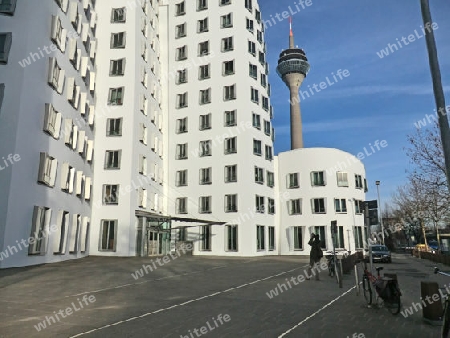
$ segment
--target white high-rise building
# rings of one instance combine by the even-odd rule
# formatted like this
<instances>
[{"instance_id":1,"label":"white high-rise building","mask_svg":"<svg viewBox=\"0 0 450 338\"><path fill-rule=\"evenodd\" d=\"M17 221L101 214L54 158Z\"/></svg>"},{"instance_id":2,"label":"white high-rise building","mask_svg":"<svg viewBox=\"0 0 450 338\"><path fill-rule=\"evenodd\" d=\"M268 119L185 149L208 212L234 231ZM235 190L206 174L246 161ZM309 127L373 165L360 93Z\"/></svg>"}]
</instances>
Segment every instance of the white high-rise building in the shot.
<instances>
[{"instance_id":1,"label":"white high-rise building","mask_svg":"<svg viewBox=\"0 0 450 338\"><path fill-rule=\"evenodd\" d=\"M331 248L330 220L339 220L339 247L354 250L363 246L361 238L363 219L359 201L364 201L364 168L359 160L337 149L299 149L273 156L274 135L263 22L257 0L244 0L50 0L30 1L0 0L0 191L0 267L25 266L95 255L123 256L160 255L174 250L178 242L193 241L195 255L251 256L285 254L309 255L307 244L311 230L321 234L325 248Z\"/></svg>"}]
</instances>

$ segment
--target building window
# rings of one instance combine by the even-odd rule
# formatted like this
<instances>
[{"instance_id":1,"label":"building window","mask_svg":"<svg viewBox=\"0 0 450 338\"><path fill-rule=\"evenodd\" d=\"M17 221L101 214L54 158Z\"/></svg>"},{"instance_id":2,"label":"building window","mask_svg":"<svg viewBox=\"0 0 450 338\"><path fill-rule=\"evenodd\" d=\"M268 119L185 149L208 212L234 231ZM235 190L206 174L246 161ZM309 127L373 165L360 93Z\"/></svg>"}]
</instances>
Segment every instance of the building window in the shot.
<instances>
[{"instance_id":1,"label":"building window","mask_svg":"<svg viewBox=\"0 0 450 338\"><path fill-rule=\"evenodd\" d=\"M268 121L264 120L264 133L269 136L271 135L271 125L270 121Z\"/></svg>"},{"instance_id":2,"label":"building window","mask_svg":"<svg viewBox=\"0 0 450 338\"><path fill-rule=\"evenodd\" d=\"M231 0L220 0L220 6L229 5L231 4Z\"/></svg>"},{"instance_id":3,"label":"building window","mask_svg":"<svg viewBox=\"0 0 450 338\"><path fill-rule=\"evenodd\" d=\"M122 76L124 75L125 65L125 59L123 58L124 59L112 60L110 62L110 71L109 75L112 76Z\"/></svg>"},{"instance_id":4,"label":"building window","mask_svg":"<svg viewBox=\"0 0 450 338\"><path fill-rule=\"evenodd\" d=\"M211 230L211 225L201 226L201 250L204 251L210 251L211 249L211 239L212 235Z\"/></svg>"},{"instance_id":5,"label":"building window","mask_svg":"<svg viewBox=\"0 0 450 338\"><path fill-rule=\"evenodd\" d=\"M251 12L253 8L252 5L252 0L245 0L245 8L249 10Z\"/></svg>"},{"instance_id":6,"label":"building window","mask_svg":"<svg viewBox=\"0 0 450 338\"><path fill-rule=\"evenodd\" d=\"M363 188L362 177L361 175L356 175L355 173L355 186L357 189L361 189Z\"/></svg>"},{"instance_id":7,"label":"building window","mask_svg":"<svg viewBox=\"0 0 450 338\"><path fill-rule=\"evenodd\" d=\"M187 150L188 144L186 143L182 144L177 144L176 149L176 159L180 160L181 159L187 159L188 157L188 152L187 154L188 148Z\"/></svg>"},{"instance_id":8,"label":"building window","mask_svg":"<svg viewBox=\"0 0 450 338\"><path fill-rule=\"evenodd\" d=\"M335 237L334 238L334 245L336 249L343 249L345 248L344 235L344 227L342 226L338 226L337 229L338 231Z\"/></svg>"},{"instance_id":9,"label":"building window","mask_svg":"<svg viewBox=\"0 0 450 338\"><path fill-rule=\"evenodd\" d=\"M68 212L64 211L60 211L59 215L58 216L58 227L56 237L57 241L54 242L53 251L54 254L65 254L66 250L67 237L70 220L70 217Z\"/></svg>"},{"instance_id":10,"label":"building window","mask_svg":"<svg viewBox=\"0 0 450 338\"><path fill-rule=\"evenodd\" d=\"M186 241L187 239L187 227L183 226L178 229L178 241Z\"/></svg>"},{"instance_id":11,"label":"building window","mask_svg":"<svg viewBox=\"0 0 450 338\"><path fill-rule=\"evenodd\" d=\"M267 75L262 73L261 72L260 77L261 86L265 88L267 87Z\"/></svg>"},{"instance_id":12,"label":"building window","mask_svg":"<svg viewBox=\"0 0 450 338\"><path fill-rule=\"evenodd\" d=\"M107 125L106 136L122 136L122 118L108 118L107 121Z\"/></svg>"},{"instance_id":13,"label":"building window","mask_svg":"<svg viewBox=\"0 0 450 338\"><path fill-rule=\"evenodd\" d=\"M206 10L208 7L208 0L197 0L197 10L199 11Z\"/></svg>"},{"instance_id":14,"label":"building window","mask_svg":"<svg viewBox=\"0 0 450 338\"><path fill-rule=\"evenodd\" d=\"M258 71L257 70L257 66L250 63L249 66L249 76L255 79L257 79L257 75Z\"/></svg>"},{"instance_id":15,"label":"building window","mask_svg":"<svg viewBox=\"0 0 450 338\"><path fill-rule=\"evenodd\" d=\"M176 38L186 37L186 23L182 23L184 24L177 25L175 29L176 34Z\"/></svg>"},{"instance_id":16,"label":"building window","mask_svg":"<svg viewBox=\"0 0 450 338\"><path fill-rule=\"evenodd\" d=\"M234 49L233 38L234 37L227 37L222 39L221 48L222 46L221 51L224 52L232 51Z\"/></svg>"},{"instance_id":17,"label":"building window","mask_svg":"<svg viewBox=\"0 0 450 338\"><path fill-rule=\"evenodd\" d=\"M101 232L100 245L99 250L104 251L115 251L116 249L116 240L117 228L118 220L102 220L101 223Z\"/></svg>"},{"instance_id":18,"label":"building window","mask_svg":"<svg viewBox=\"0 0 450 338\"><path fill-rule=\"evenodd\" d=\"M266 65L265 64L265 54L263 52L259 52L259 61L262 66Z\"/></svg>"},{"instance_id":19,"label":"building window","mask_svg":"<svg viewBox=\"0 0 450 338\"><path fill-rule=\"evenodd\" d=\"M209 30L208 27L208 18L204 18L206 19L198 20L197 25L197 32L200 33L207 32Z\"/></svg>"},{"instance_id":20,"label":"building window","mask_svg":"<svg viewBox=\"0 0 450 338\"><path fill-rule=\"evenodd\" d=\"M255 183L264 184L264 169L255 166Z\"/></svg>"},{"instance_id":21,"label":"building window","mask_svg":"<svg viewBox=\"0 0 450 338\"><path fill-rule=\"evenodd\" d=\"M202 80L210 78L210 64L206 64L208 65L201 65L199 68L199 80Z\"/></svg>"},{"instance_id":22,"label":"building window","mask_svg":"<svg viewBox=\"0 0 450 338\"><path fill-rule=\"evenodd\" d=\"M120 169L121 151L122 150L117 150L113 151L106 151L105 156L105 160L104 169Z\"/></svg>"},{"instance_id":23,"label":"building window","mask_svg":"<svg viewBox=\"0 0 450 338\"><path fill-rule=\"evenodd\" d=\"M108 205L117 205L118 203L118 195L119 185L115 185L105 184L103 186L103 204Z\"/></svg>"},{"instance_id":24,"label":"building window","mask_svg":"<svg viewBox=\"0 0 450 338\"><path fill-rule=\"evenodd\" d=\"M111 19L111 23L125 23L126 21L126 7L121 7L123 8L113 8L112 10Z\"/></svg>"},{"instance_id":25,"label":"building window","mask_svg":"<svg viewBox=\"0 0 450 338\"><path fill-rule=\"evenodd\" d=\"M236 110L231 110L233 111L225 111L224 116L225 117L225 121L224 125L228 127L231 126L235 126L237 125L236 116Z\"/></svg>"},{"instance_id":26,"label":"building window","mask_svg":"<svg viewBox=\"0 0 450 338\"><path fill-rule=\"evenodd\" d=\"M275 249L275 227L271 226L268 227L269 241L269 251L274 251Z\"/></svg>"},{"instance_id":27,"label":"building window","mask_svg":"<svg viewBox=\"0 0 450 338\"><path fill-rule=\"evenodd\" d=\"M123 103L123 101L124 87L120 87L118 88L110 88L109 91L108 104L111 105L122 105Z\"/></svg>"},{"instance_id":28,"label":"building window","mask_svg":"<svg viewBox=\"0 0 450 338\"><path fill-rule=\"evenodd\" d=\"M232 13L231 13L221 16L221 28L228 28L233 27L232 17Z\"/></svg>"},{"instance_id":29,"label":"building window","mask_svg":"<svg viewBox=\"0 0 450 338\"><path fill-rule=\"evenodd\" d=\"M273 156L272 147L268 145L265 145L265 159L267 160L271 160L269 161L273 160Z\"/></svg>"},{"instance_id":30,"label":"building window","mask_svg":"<svg viewBox=\"0 0 450 338\"><path fill-rule=\"evenodd\" d=\"M177 198L176 201L176 213L179 214L187 214L187 198L185 197L181 198Z\"/></svg>"},{"instance_id":31,"label":"building window","mask_svg":"<svg viewBox=\"0 0 450 338\"><path fill-rule=\"evenodd\" d=\"M177 98L176 107L179 108L184 108L188 106L188 93L186 92L187 93L179 94L178 93Z\"/></svg>"},{"instance_id":32,"label":"building window","mask_svg":"<svg viewBox=\"0 0 450 338\"><path fill-rule=\"evenodd\" d=\"M364 202L360 200L354 200L355 212L355 214L362 214L365 208L364 206Z\"/></svg>"},{"instance_id":33,"label":"building window","mask_svg":"<svg viewBox=\"0 0 450 338\"><path fill-rule=\"evenodd\" d=\"M274 188L274 173L269 171L267 171L267 186L272 188L273 186Z\"/></svg>"},{"instance_id":34,"label":"building window","mask_svg":"<svg viewBox=\"0 0 450 338\"><path fill-rule=\"evenodd\" d=\"M224 175L225 179L225 183L236 182L237 182L237 165L228 165L230 166L225 166L225 171Z\"/></svg>"},{"instance_id":35,"label":"building window","mask_svg":"<svg viewBox=\"0 0 450 338\"><path fill-rule=\"evenodd\" d=\"M46 103L45 108L44 129L42 129L56 139L60 138L59 137L61 126L62 121L62 117L60 113L56 111L52 105L51 104L47 104Z\"/></svg>"},{"instance_id":36,"label":"building window","mask_svg":"<svg viewBox=\"0 0 450 338\"><path fill-rule=\"evenodd\" d=\"M254 138L253 143L253 153L258 156L261 156L262 154L262 144L260 140L255 140Z\"/></svg>"},{"instance_id":37,"label":"building window","mask_svg":"<svg viewBox=\"0 0 450 338\"><path fill-rule=\"evenodd\" d=\"M226 76L231 75L235 73L234 60L230 60L232 61L227 61L223 62L223 75Z\"/></svg>"},{"instance_id":38,"label":"building window","mask_svg":"<svg viewBox=\"0 0 450 338\"><path fill-rule=\"evenodd\" d=\"M348 173L346 172L338 172L336 173L337 177L337 185L340 187L347 187L349 186L348 181Z\"/></svg>"},{"instance_id":39,"label":"building window","mask_svg":"<svg viewBox=\"0 0 450 338\"><path fill-rule=\"evenodd\" d=\"M289 215L298 215L302 214L302 199L294 199L288 201L288 206L289 210L288 211Z\"/></svg>"},{"instance_id":40,"label":"building window","mask_svg":"<svg viewBox=\"0 0 450 338\"><path fill-rule=\"evenodd\" d=\"M201 90L200 89L199 102L202 106L203 104L207 104L211 103L211 88L207 88L209 89Z\"/></svg>"},{"instance_id":41,"label":"building window","mask_svg":"<svg viewBox=\"0 0 450 338\"><path fill-rule=\"evenodd\" d=\"M254 42L250 41L248 41L248 52L254 56L256 56L256 44Z\"/></svg>"},{"instance_id":42,"label":"building window","mask_svg":"<svg viewBox=\"0 0 450 338\"><path fill-rule=\"evenodd\" d=\"M317 235L319 235L320 242L320 246L322 249L326 249L326 245L325 238L326 238L325 233L325 226L315 226L314 228L313 226L314 233Z\"/></svg>"},{"instance_id":43,"label":"building window","mask_svg":"<svg viewBox=\"0 0 450 338\"><path fill-rule=\"evenodd\" d=\"M302 227L298 226L294 226L293 229L293 234L294 238L293 242L294 246L294 251L297 250L302 250L304 249L303 244L303 231Z\"/></svg>"},{"instance_id":44,"label":"building window","mask_svg":"<svg viewBox=\"0 0 450 338\"><path fill-rule=\"evenodd\" d=\"M355 245L356 249L360 249L364 248L363 235L362 227L356 226L355 229Z\"/></svg>"},{"instance_id":45,"label":"building window","mask_svg":"<svg viewBox=\"0 0 450 338\"><path fill-rule=\"evenodd\" d=\"M0 33L0 64L7 64L10 50L12 43L12 33ZM0 13L4 12L2 11L1 10L1 6L0 8Z\"/></svg>"},{"instance_id":46,"label":"building window","mask_svg":"<svg viewBox=\"0 0 450 338\"><path fill-rule=\"evenodd\" d=\"M224 89L224 101L232 100L236 99L236 85L232 85L230 86L225 86Z\"/></svg>"},{"instance_id":47,"label":"building window","mask_svg":"<svg viewBox=\"0 0 450 338\"><path fill-rule=\"evenodd\" d=\"M56 59L57 58L52 57L54 58L49 58L49 71L48 82L60 95L63 91L65 79L65 71L57 64Z\"/></svg>"},{"instance_id":48,"label":"building window","mask_svg":"<svg viewBox=\"0 0 450 338\"><path fill-rule=\"evenodd\" d=\"M335 211L338 213L347 213L346 200L347 199L335 199Z\"/></svg>"},{"instance_id":49,"label":"building window","mask_svg":"<svg viewBox=\"0 0 450 338\"><path fill-rule=\"evenodd\" d=\"M268 214L275 214L275 200L271 198L268 198Z\"/></svg>"},{"instance_id":50,"label":"building window","mask_svg":"<svg viewBox=\"0 0 450 338\"><path fill-rule=\"evenodd\" d=\"M38 177L38 182L46 185L50 187L54 187L56 178L57 168L58 161L44 152L40 152L40 159Z\"/></svg>"},{"instance_id":51,"label":"building window","mask_svg":"<svg viewBox=\"0 0 450 338\"><path fill-rule=\"evenodd\" d=\"M199 199L199 213L211 213L211 201L212 197L210 196L201 196Z\"/></svg>"},{"instance_id":52,"label":"building window","mask_svg":"<svg viewBox=\"0 0 450 338\"><path fill-rule=\"evenodd\" d=\"M211 156L212 154L212 142L211 140L208 140L204 141L200 141L199 148L199 156L202 157L207 156Z\"/></svg>"},{"instance_id":53,"label":"building window","mask_svg":"<svg viewBox=\"0 0 450 338\"><path fill-rule=\"evenodd\" d=\"M233 138L226 138L225 141L225 148L224 153L227 154L237 153L237 138L235 137L231 137Z\"/></svg>"},{"instance_id":54,"label":"building window","mask_svg":"<svg viewBox=\"0 0 450 338\"><path fill-rule=\"evenodd\" d=\"M205 42L200 42L198 45L198 56L202 56L210 54L209 53L209 41L203 41Z\"/></svg>"},{"instance_id":55,"label":"building window","mask_svg":"<svg viewBox=\"0 0 450 338\"><path fill-rule=\"evenodd\" d=\"M324 186L326 185L324 177L324 172L322 171L318 172L311 172L311 182L312 186Z\"/></svg>"},{"instance_id":56,"label":"building window","mask_svg":"<svg viewBox=\"0 0 450 338\"><path fill-rule=\"evenodd\" d=\"M238 226L236 225L226 225L226 239L227 243L226 250L229 251L238 251Z\"/></svg>"},{"instance_id":57,"label":"building window","mask_svg":"<svg viewBox=\"0 0 450 338\"><path fill-rule=\"evenodd\" d=\"M0 0L0 14L10 15L10 16L14 15L14 13L16 5L16 0Z\"/></svg>"},{"instance_id":58,"label":"building window","mask_svg":"<svg viewBox=\"0 0 450 338\"><path fill-rule=\"evenodd\" d=\"M299 178L298 180L299 173L289 173L287 176L287 188L290 189L295 188L299 188Z\"/></svg>"},{"instance_id":59,"label":"building window","mask_svg":"<svg viewBox=\"0 0 450 338\"><path fill-rule=\"evenodd\" d=\"M263 96L262 97L262 108L267 111L269 110L269 99L267 97Z\"/></svg>"},{"instance_id":60,"label":"building window","mask_svg":"<svg viewBox=\"0 0 450 338\"><path fill-rule=\"evenodd\" d=\"M258 251L265 250L265 226L263 226L257 225L257 249Z\"/></svg>"},{"instance_id":61,"label":"building window","mask_svg":"<svg viewBox=\"0 0 450 338\"><path fill-rule=\"evenodd\" d=\"M252 87L251 90L251 101L255 103L259 104L259 91L256 89Z\"/></svg>"},{"instance_id":62,"label":"building window","mask_svg":"<svg viewBox=\"0 0 450 338\"><path fill-rule=\"evenodd\" d=\"M312 207L312 213L326 213L325 202L325 198L314 198L316 199L311 199Z\"/></svg>"},{"instance_id":63,"label":"building window","mask_svg":"<svg viewBox=\"0 0 450 338\"><path fill-rule=\"evenodd\" d=\"M179 61L187 59L187 46L185 45L176 49L176 61Z\"/></svg>"},{"instance_id":64,"label":"building window","mask_svg":"<svg viewBox=\"0 0 450 338\"><path fill-rule=\"evenodd\" d=\"M147 159L144 155L140 155L139 157L139 161L138 165L139 165L138 169L139 173L146 176L147 174Z\"/></svg>"},{"instance_id":65,"label":"building window","mask_svg":"<svg viewBox=\"0 0 450 338\"><path fill-rule=\"evenodd\" d=\"M188 71L187 69L177 70L177 78L176 83L179 84L187 83L188 81Z\"/></svg>"},{"instance_id":66,"label":"building window","mask_svg":"<svg viewBox=\"0 0 450 338\"><path fill-rule=\"evenodd\" d=\"M125 32L121 32L119 33L112 33L111 36L111 41L110 48L112 49L116 49L125 48L126 42L126 34Z\"/></svg>"},{"instance_id":67,"label":"building window","mask_svg":"<svg viewBox=\"0 0 450 338\"><path fill-rule=\"evenodd\" d=\"M255 126L255 128L260 130L261 128L261 118L259 114L252 113L252 124L254 128Z\"/></svg>"},{"instance_id":68,"label":"building window","mask_svg":"<svg viewBox=\"0 0 450 338\"><path fill-rule=\"evenodd\" d=\"M188 171L186 170L181 170L176 172L176 181L175 185L178 186L187 186L187 179Z\"/></svg>"},{"instance_id":69,"label":"building window","mask_svg":"<svg viewBox=\"0 0 450 338\"><path fill-rule=\"evenodd\" d=\"M186 116L185 118L179 119L176 120L176 132L177 134L184 133L188 131L188 119Z\"/></svg>"},{"instance_id":70,"label":"building window","mask_svg":"<svg viewBox=\"0 0 450 338\"><path fill-rule=\"evenodd\" d=\"M72 167L66 162L62 164L61 171L61 190L66 192L70 194L73 193L74 180L75 174L75 169Z\"/></svg>"},{"instance_id":71,"label":"building window","mask_svg":"<svg viewBox=\"0 0 450 338\"><path fill-rule=\"evenodd\" d=\"M256 212L260 213L264 213L265 211L265 198L262 196L256 195L255 198L255 202Z\"/></svg>"},{"instance_id":72,"label":"building window","mask_svg":"<svg viewBox=\"0 0 450 338\"><path fill-rule=\"evenodd\" d=\"M225 195L225 212L236 212L238 211L237 200L237 194L233 194L231 195Z\"/></svg>"},{"instance_id":73,"label":"building window","mask_svg":"<svg viewBox=\"0 0 450 338\"><path fill-rule=\"evenodd\" d=\"M185 1L183 1L177 4L176 5L176 16L186 15L184 14L186 14L185 9Z\"/></svg>"},{"instance_id":74,"label":"building window","mask_svg":"<svg viewBox=\"0 0 450 338\"><path fill-rule=\"evenodd\" d=\"M211 129L211 113L208 113L210 114L200 115L199 128L201 130Z\"/></svg>"},{"instance_id":75,"label":"building window","mask_svg":"<svg viewBox=\"0 0 450 338\"><path fill-rule=\"evenodd\" d=\"M43 255L47 252L48 236L48 231L51 220L51 216L52 212L51 209L44 207L34 206L33 213L32 225L31 229L30 238L34 239L33 243L30 242L28 253L30 255Z\"/></svg>"},{"instance_id":76,"label":"building window","mask_svg":"<svg viewBox=\"0 0 450 338\"><path fill-rule=\"evenodd\" d=\"M202 185L208 185L212 183L212 168L210 167L208 168L201 168L199 172L200 173L200 177L199 184Z\"/></svg>"},{"instance_id":77,"label":"building window","mask_svg":"<svg viewBox=\"0 0 450 338\"><path fill-rule=\"evenodd\" d=\"M364 192L368 192L368 187L366 178L364 178Z\"/></svg>"},{"instance_id":78,"label":"building window","mask_svg":"<svg viewBox=\"0 0 450 338\"><path fill-rule=\"evenodd\" d=\"M247 18L246 21L246 26L247 30L253 33L254 29L254 24L253 20Z\"/></svg>"}]
</instances>

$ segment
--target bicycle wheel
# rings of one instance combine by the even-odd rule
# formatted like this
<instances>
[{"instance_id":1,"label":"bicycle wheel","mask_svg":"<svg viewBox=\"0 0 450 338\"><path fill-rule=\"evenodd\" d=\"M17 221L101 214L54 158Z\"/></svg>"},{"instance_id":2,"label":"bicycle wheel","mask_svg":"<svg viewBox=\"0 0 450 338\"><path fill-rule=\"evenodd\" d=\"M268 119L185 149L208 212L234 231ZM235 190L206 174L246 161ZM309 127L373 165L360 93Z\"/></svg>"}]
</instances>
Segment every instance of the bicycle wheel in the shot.
<instances>
[{"instance_id":1,"label":"bicycle wheel","mask_svg":"<svg viewBox=\"0 0 450 338\"><path fill-rule=\"evenodd\" d=\"M443 317L443 323L441 333L441 337L443 338L447 338L449 333L450 327L450 314L449 303L448 298L445 302L445 307Z\"/></svg>"},{"instance_id":2,"label":"bicycle wheel","mask_svg":"<svg viewBox=\"0 0 450 338\"><path fill-rule=\"evenodd\" d=\"M391 314L396 315L401 312L400 311L401 307L400 290L399 290L397 285L393 284L391 284L391 296L388 302L385 302L385 304L388 309L391 313Z\"/></svg>"},{"instance_id":3,"label":"bicycle wheel","mask_svg":"<svg viewBox=\"0 0 450 338\"><path fill-rule=\"evenodd\" d=\"M328 265L329 275L330 277L334 277L335 270L334 269L334 264L331 260Z\"/></svg>"},{"instance_id":4,"label":"bicycle wheel","mask_svg":"<svg viewBox=\"0 0 450 338\"><path fill-rule=\"evenodd\" d=\"M363 288L364 296L368 305L372 304L372 292L370 284L370 282L365 274L364 276L363 274L363 278L362 280L363 284Z\"/></svg>"}]
</instances>

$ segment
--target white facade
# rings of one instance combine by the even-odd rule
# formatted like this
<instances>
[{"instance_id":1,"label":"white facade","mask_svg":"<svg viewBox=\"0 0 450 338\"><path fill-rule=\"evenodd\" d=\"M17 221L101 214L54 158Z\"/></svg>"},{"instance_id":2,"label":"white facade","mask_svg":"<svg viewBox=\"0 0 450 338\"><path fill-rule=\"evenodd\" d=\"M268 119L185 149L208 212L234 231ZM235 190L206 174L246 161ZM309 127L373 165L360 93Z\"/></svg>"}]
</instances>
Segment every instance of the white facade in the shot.
<instances>
[{"instance_id":1,"label":"white facade","mask_svg":"<svg viewBox=\"0 0 450 338\"><path fill-rule=\"evenodd\" d=\"M273 155L273 130L263 25L257 1L198 0L160 1L110 0L106 1L84 0L0 1L0 191L0 268L47 263L93 255L128 256L165 253L178 241L193 240L195 255L252 256L286 254L309 254L306 244L312 226L325 226L326 248L330 246L329 221L336 219L344 234L343 246L354 251L355 229L363 224L362 216L347 203L347 212L335 213L334 198L364 200L364 189L354 187L354 174L365 176L363 165L358 161L347 167L349 187L336 187L335 177L327 177L325 186L311 187L311 171L325 171L352 155L333 149L304 149ZM326 198L326 213L311 214L311 198ZM301 214L289 215L286 198L302 198ZM299 188L288 188L285 184L288 173L299 173ZM302 245L296 246L294 238L294 226L301 226ZM204 221L223 224L206 226ZM171 217L173 231L167 231Z\"/></svg>"}]
</instances>

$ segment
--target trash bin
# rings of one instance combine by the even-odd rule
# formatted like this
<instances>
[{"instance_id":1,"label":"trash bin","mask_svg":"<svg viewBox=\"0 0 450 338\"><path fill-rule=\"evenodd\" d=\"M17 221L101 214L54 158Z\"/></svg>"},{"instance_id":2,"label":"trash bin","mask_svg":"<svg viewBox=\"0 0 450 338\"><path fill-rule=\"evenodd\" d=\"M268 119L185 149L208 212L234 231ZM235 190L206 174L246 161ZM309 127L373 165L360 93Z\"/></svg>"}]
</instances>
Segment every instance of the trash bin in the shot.
<instances>
[{"instance_id":1,"label":"trash bin","mask_svg":"<svg viewBox=\"0 0 450 338\"><path fill-rule=\"evenodd\" d=\"M442 318L443 308L438 283L434 282L422 281L421 284L421 300L415 304L420 303L421 308L422 306L423 320L427 323L433 325L442 325Z\"/></svg>"}]
</instances>

